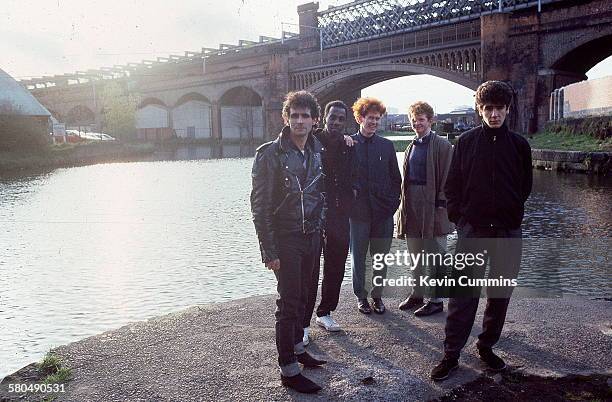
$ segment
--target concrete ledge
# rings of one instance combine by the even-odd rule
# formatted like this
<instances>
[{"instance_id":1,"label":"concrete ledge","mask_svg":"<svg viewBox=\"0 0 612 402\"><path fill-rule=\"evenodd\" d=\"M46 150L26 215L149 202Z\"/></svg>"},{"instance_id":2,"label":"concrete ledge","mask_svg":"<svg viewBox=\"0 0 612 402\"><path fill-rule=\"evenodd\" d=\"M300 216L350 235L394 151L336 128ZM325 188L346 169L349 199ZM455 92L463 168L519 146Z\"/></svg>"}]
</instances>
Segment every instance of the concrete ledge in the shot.
<instances>
[{"instance_id":1,"label":"concrete ledge","mask_svg":"<svg viewBox=\"0 0 612 402\"><path fill-rule=\"evenodd\" d=\"M593 152L565 151L541 149L532 149L532 163L535 168L556 170L563 171L575 171L593 173L606 174L612 170L612 152Z\"/></svg>"},{"instance_id":2,"label":"concrete ledge","mask_svg":"<svg viewBox=\"0 0 612 402\"><path fill-rule=\"evenodd\" d=\"M274 339L274 296L261 296L231 302L194 307L182 312L132 324L58 348L57 352L73 371L73 379L66 384L66 393L58 396L59 401L222 400L355 400L408 401L435 398L480 376L484 369L476 355L474 343L482 322L483 301L472 334L461 360L462 365L449 380L437 384L429 380L430 369L441 358L445 313L419 320L408 312L399 312L397 299L387 299L387 314L366 316L357 312L355 299L346 287L341 295L340 308L334 315L344 329L339 333L328 333L313 324L310 352L330 361L324 368L305 370L306 374L325 387L317 396L300 395L281 386L278 372ZM505 328L498 349L509 365L528 374L560 376L570 374L610 373L612 368L612 311L610 302L578 299L517 299L512 300Z\"/></svg>"}]
</instances>

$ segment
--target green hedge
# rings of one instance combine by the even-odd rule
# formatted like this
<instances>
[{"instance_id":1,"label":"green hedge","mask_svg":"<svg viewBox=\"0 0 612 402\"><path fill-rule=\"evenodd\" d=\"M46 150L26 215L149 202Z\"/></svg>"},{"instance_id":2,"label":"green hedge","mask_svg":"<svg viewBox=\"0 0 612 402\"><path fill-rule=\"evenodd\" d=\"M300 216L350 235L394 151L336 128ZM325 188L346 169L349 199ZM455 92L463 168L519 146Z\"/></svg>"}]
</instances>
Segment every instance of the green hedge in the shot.
<instances>
[{"instance_id":1,"label":"green hedge","mask_svg":"<svg viewBox=\"0 0 612 402\"><path fill-rule=\"evenodd\" d=\"M555 122L549 122L545 125L544 130L545 132L565 134L584 134L600 140L604 140L612 138L612 116L594 116L592 117L563 119Z\"/></svg>"}]
</instances>

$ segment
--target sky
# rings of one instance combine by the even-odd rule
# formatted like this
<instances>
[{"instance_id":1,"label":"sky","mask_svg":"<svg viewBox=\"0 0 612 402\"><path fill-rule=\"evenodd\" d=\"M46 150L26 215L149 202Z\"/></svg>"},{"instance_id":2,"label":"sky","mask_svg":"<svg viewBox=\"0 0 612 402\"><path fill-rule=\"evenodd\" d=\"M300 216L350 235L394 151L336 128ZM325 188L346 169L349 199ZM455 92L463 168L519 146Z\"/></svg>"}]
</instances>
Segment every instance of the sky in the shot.
<instances>
[{"instance_id":1,"label":"sky","mask_svg":"<svg viewBox=\"0 0 612 402\"><path fill-rule=\"evenodd\" d=\"M0 68L17 79L59 74L122 64L175 54L183 55L185 51L197 51L204 47L217 48L220 43L237 44L239 39L258 40L259 35L279 37L282 30L296 30L297 16L297 6L309 0L176 0L172 2L160 0L0 0ZM412 102L426 98L440 114L456 106L472 104L473 92L464 87L431 76L411 76L388 81L373 86L363 91L363 95L378 96L389 106L404 110ZM612 74L612 58L608 58L587 75L591 78ZM331 5L345 4L347 0L320 0L319 11Z\"/></svg>"}]
</instances>

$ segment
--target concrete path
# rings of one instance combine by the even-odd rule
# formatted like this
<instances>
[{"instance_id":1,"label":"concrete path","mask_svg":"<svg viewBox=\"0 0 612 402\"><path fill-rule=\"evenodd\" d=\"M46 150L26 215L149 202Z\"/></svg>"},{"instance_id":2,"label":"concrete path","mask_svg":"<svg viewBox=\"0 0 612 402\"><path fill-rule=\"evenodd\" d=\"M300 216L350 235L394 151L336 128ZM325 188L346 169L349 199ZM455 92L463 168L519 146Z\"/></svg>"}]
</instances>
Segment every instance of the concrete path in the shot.
<instances>
[{"instance_id":1,"label":"concrete path","mask_svg":"<svg viewBox=\"0 0 612 402\"><path fill-rule=\"evenodd\" d=\"M464 351L460 367L452 378L442 383L429 381L430 368L440 359L445 313L419 320L408 312L399 312L397 299L386 299L388 310L384 316L359 314L349 290L344 288L339 309L334 315L345 329L340 333L328 333L313 324L310 352L330 361L324 368L304 370L306 374L325 388L315 396L300 395L281 386L277 369L273 319L274 296L261 296L225 303L194 307L182 312L136 323L61 347L57 351L73 370L73 378L57 401L162 401L223 400L233 401L260 400L374 400L405 401L435 398L460 385L473 380L483 372L483 367L477 358L474 345L482 320L482 301L471 338ZM505 329L498 350L511 366L530 374L549 375L608 373L612 372L612 311L610 302L579 299L516 299L512 300Z\"/></svg>"}]
</instances>

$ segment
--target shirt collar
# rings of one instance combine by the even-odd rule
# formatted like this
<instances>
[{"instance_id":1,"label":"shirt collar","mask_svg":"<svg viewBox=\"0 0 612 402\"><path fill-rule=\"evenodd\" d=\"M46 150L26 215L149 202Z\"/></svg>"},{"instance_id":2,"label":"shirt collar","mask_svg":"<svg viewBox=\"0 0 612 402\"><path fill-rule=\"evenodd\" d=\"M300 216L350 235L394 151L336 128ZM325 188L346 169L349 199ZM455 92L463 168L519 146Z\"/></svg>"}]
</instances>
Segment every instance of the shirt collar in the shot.
<instances>
[{"instance_id":1,"label":"shirt collar","mask_svg":"<svg viewBox=\"0 0 612 402\"><path fill-rule=\"evenodd\" d=\"M432 132L431 129L424 137L420 138L417 138L419 137L415 135L414 142L418 144L427 144L430 140Z\"/></svg>"},{"instance_id":2,"label":"shirt collar","mask_svg":"<svg viewBox=\"0 0 612 402\"><path fill-rule=\"evenodd\" d=\"M375 137L378 135L376 133L374 134L370 137L366 137L362 135L360 131L359 130L357 137L358 138L360 143L372 143L375 141Z\"/></svg>"}]
</instances>

